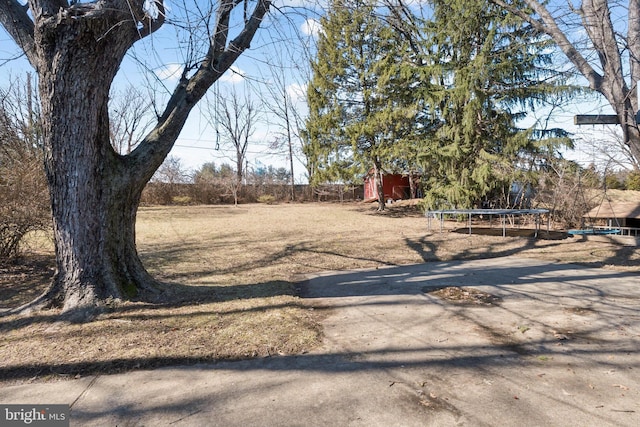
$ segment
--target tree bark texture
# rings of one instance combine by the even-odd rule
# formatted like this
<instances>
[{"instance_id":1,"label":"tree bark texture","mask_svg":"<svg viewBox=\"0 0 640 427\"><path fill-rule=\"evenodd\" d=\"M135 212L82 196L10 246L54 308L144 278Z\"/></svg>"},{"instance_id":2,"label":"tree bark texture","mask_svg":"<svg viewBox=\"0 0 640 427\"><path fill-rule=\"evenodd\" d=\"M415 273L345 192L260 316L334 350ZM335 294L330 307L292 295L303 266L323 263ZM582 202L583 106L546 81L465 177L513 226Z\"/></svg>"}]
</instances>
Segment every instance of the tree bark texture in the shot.
<instances>
[{"instance_id":1,"label":"tree bark texture","mask_svg":"<svg viewBox=\"0 0 640 427\"><path fill-rule=\"evenodd\" d=\"M374 178L377 192L378 204L378 211L384 211L386 206L386 202L385 200L383 184L384 184L383 179L383 175L382 164L379 158L376 157L374 164Z\"/></svg>"},{"instance_id":2,"label":"tree bark texture","mask_svg":"<svg viewBox=\"0 0 640 427\"><path fill-rule=\"evenodd\" d=\"M135 297L154 283L142 265L135 248L135 218L142 189L146 182L145 177L128 165L128 158L117 155L110 144L108 102L111 83L126 52L135 40L134 32L109 34L109 30L121 16L114 12L111 19L73 19L69 17L43 17L36 21L35 35L37 61L35 65L39 76L45 146L45 166L49 183L53 220L57 270L53 283L47 294L49 303L62 306L65 311L95 306L99 302Z\"/></svg>"},{"instance_id":3,"label":"tree bark texture","mask_svg":"<svg viewBox=\"0 0 640 427\"><path fill-rule=\"evenodd\" d=\"M244 29L232 40L227 40L230 13L241 2L230 0L219 1L217 29L212 32L209 49L200 66L189 79L182 77L156 125L132 153L122 156L115 152L110 143L108 105L111 84L126 53L136 41L152 32L162 24L163 18L153 21L144 14L141 0L106 0L99 2L68 5L65 0L33 1L28 4L33 13L33 21L15 0L5 0L0 5L0 22L23 50L38 73L46 167L52 207L57 271L48 291L27 307L58 306L67 312L83 315L111 301L136 298L154 300L158 295L158 284L146 271L138 255L135 242L135 222L142 190L172 148L191 110L211 86L249 45L270 5L268 1L258 2L252 15L246 19Z\"/></svg>"}]
</instances>

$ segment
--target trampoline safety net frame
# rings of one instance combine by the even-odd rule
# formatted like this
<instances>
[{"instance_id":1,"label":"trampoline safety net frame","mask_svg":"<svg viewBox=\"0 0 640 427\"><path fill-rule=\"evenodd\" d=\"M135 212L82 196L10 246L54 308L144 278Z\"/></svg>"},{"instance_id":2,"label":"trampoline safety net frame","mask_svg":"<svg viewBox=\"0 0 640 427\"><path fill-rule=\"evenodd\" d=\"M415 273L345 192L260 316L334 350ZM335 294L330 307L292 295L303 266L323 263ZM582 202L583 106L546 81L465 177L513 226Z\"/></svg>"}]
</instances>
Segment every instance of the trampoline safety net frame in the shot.
<instances>
[{"instance_id":1,"label":"trampoline safety net frame","mask_svg":"<svg viewBox=\"0 0 640 427\"><path fill-rule=\"evenodd\" d=\"M452 209L448 210L430 210L425 212L428 222L428 230L431 231L431 220L439 217L440 221L440 232L442 232L444 227L444 215L468 215L468 223L469 235L472 235L472 216L489 216L490 220L494 216L499 216L501 220L503 237L506 237L506 217L511 216L534 215L535 219L535 237L537 237L540 227L540 215L549 213L549 209ZM547 218L547 233L550 228L550 217Z\"/></svg>"}]
</instances>

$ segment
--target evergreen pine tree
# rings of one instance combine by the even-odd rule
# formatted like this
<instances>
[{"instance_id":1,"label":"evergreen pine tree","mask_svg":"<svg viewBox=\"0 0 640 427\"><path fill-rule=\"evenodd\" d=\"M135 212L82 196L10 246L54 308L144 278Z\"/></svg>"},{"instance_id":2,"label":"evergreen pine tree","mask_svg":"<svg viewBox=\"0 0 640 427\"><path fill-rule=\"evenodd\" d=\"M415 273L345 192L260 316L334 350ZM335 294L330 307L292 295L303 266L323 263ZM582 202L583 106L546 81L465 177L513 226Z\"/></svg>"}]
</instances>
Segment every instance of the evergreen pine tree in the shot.
<instances>
[{"instance_id":1,"label":"evergreen pine tree","mask_svg":"<svg viewBox=\"0 0 640 427\"><path fill-rule=\"evenodd\" d=\"M420 157L422 166L427 172L425 193L427 206L431 208L444 207L469 208L479 204L491 194L501 194L507 197L512 183L516 180L529 180L522 176L525 164L532 165L540 154L553 152L556 143L567 143L566 134L556 130L550 133L561 138L540 138L540 133L516 128L516 121L540 101L567 90L559 81L552 79L544 65L548 65L550 57L544 53L549 41L522 21L509 15L485 0L433 0L433 18L426 26L429 54L425 61L431 71L433 85L423 95L428 97L432 112L440 121L437 131L425 139Z\"/></svg>"},{"instance_id":2,"label":"evergreen pine tree","mask_svg":"<svg viewBox=\"0 0 640 427\"><path fill-rule=\"evenodd\" d=\"M415 121L416 109L413 105L414 99L410 95L410 83L420 81L409 71L416 68L406 57L408 53L405 41L401 40L391 26L384 22L374 0L334 0L326 17L321 21L323 30L318 43L317 57L312 64L313 75L308 88L308 101L310 112L306 125L308 139L307 154L314 166L312 184L326 181L341 182L360 181L369 170L373 170L377 181L379 209L384 209L384 197L380 180L383 170L393 167L392 159L397 158L400 135L406 135Z\"/></svg>"}]
</instances>

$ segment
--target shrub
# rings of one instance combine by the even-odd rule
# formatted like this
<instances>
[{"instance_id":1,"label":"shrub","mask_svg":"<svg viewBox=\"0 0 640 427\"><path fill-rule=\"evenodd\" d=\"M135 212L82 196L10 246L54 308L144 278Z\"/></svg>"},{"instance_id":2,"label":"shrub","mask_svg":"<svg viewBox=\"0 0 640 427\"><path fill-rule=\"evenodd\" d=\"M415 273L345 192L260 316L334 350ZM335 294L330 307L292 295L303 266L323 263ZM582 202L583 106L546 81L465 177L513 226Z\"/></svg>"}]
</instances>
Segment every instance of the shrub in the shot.
<instances>
[{"instance_id":1,"label":"shrub","mask_svg":"<svg viewBox=\"0 0 640 427\"><path fill-rule=\"evenodd\" d=\"M628 174L625 183L626 188L629 190L633 190L640 191L640 171L633 171Z\"/></svg>"},{"instance_id":2,"label":"shrub","mask_svg":"<svg viewBox=\"0 0 640 427\"><path fill-rule=\"evenodd\" d=\"M193 199L189 196L174 196L172 200L173 204L178 205L187 205L191 204L192 200Z\"/></svg>"},{"instance_id":3,"label":"shrub","mask_svg":"<svg viewBox=\"0 0 640 427\"><path fill-rule=\"evenodd\" d=\"M51 221L49 196L43 164L43 155L40 130L38 124L37 100L31 92L31 83L29 75L26 82L16 81L11 91L0 90L0 262L18 256L21 241L30 231L51 231ZM20 90L25 87L27 88L26 93Z\"/></svg>"},{"instance_id":4,"label":"shrub","mask_svg":"<svg viewBox=\"0 0 640 427\"><path fill-rule=\"evenodd\" d=\"M8 156L6 151L3 151L0 166L0 200L4 200L0 206L0 260L5 260L13 258L19 254L20 243L27 234L34 231L47 231L51 229L49 198L43 167L39 157L33 153L25 153L20 157Z\"/></svg>"},{"instance_id":5,"label":"shrub","mask_svg":"<svg viewBox=\"0 0 640 427\"><path fill-rule=\"evenodd\" d=\"M272 195L265 194L258 197L257 201L260 203L269 204L274 204L276 200L274 196Z\"/></svg>"},{"instance_id":6,"label":"shrub","mask_svg":"<svg viewBox=\"0 0 640 427\"><path fill-rule=\"evenodd\" d=\"M605 184L607 189L623 189L624 187L624 183L620 180L618 176L614 174L607 174L605 178Z\"/></svg>"},{"instance_id":7,"label":"shrub","mask_svg":"<svg viewBox=\"0 0 640 427\"><path fill-rule=\"evenodd\" d=\"M552 221L564 228L583 227L583 215L598 204L585 188L585 175L591 179L597 177L588 170L577 172L571 162L557 160L542 173L532 202L535 207L546 208L551 211Z\"/></svg>"}]
</instances>

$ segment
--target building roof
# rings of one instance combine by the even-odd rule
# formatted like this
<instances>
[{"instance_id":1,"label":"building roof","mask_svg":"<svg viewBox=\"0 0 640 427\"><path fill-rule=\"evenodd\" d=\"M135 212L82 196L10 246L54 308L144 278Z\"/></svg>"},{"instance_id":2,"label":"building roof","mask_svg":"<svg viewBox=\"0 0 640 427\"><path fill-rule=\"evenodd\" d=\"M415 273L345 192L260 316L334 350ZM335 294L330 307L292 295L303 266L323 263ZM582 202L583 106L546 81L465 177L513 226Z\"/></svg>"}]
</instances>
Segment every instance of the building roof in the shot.
<instances>
[{"instance_id":1,"label":"building roof","mask_svg":"<svg viewBox=\"0 0 640 427\"><path fill-rule=\"evenodd\" d=\"M610 202L605 199L600 206L596 207L586 214L584 217L589 218L617 218L640 219L640 202Z\"/></svg>"}]
</instances>

